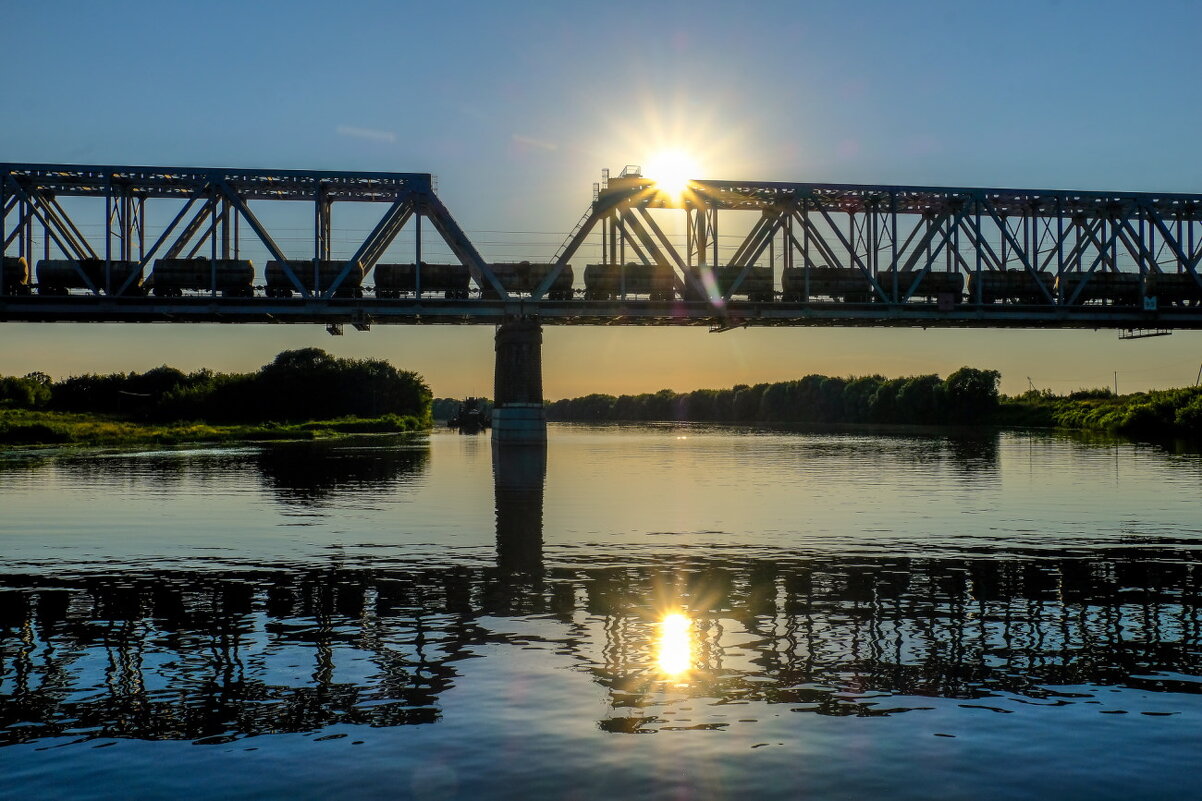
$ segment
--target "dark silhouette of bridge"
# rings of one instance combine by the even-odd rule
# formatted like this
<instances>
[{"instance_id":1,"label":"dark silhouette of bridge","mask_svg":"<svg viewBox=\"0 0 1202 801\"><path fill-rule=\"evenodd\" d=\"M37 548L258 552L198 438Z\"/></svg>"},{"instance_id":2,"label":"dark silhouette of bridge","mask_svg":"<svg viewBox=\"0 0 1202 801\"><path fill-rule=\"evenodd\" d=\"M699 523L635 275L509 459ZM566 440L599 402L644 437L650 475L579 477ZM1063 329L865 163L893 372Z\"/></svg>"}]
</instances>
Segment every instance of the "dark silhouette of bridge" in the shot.
<instances>
[{"instance_id":1,"label":"dark silhouette of bridge","mask_svg":"<svg viewBox=\"0 0 1202 801\"><path fill-rule=\"evenodd\" d=\"M865 325L1125 329L1132 335L1202 328L1202 195L1154 193L890 186L699 180L673 196L632 166L594 185L592 201L557 253L543 262L486 262L439 198L430 174L21 164L0 164L0 321L318 323L339 335L346 324L365 331L375 324L500 324L497 364L498 436L512 428L540 430L540 325L704 325L716 331L745 326ZM273 224L299 210L311 223L312 247L273 234ZM334 206L383 210L367 231L335 226ZM423 237L432 229L455 262L430 264L423 253ZM665 235L664 214L682 215L683 240ZM570 264L590 240L601 255L592 265ZM411 250L397 244L403 229L413 235Z\"/></svg>"}]
</instances>

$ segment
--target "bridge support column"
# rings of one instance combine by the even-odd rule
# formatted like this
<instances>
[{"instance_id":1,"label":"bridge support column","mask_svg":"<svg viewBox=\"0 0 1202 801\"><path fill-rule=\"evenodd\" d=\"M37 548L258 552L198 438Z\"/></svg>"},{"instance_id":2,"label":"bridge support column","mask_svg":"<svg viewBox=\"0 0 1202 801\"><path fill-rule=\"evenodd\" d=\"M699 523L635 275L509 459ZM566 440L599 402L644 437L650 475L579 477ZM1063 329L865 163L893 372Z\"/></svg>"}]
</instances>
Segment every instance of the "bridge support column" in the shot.
<instances>
[{"instance_id":1,"label":"bridge support column","mask_svg":"<svg viewBox=\"0 0 1202 801\"><path fill-rule=\"evenodd\" d=\"M541 373L541 324L526 318L508 320L498 327L495 339L496 358L494 381L494 408L492 414L492 436L495 443L536 444L546 442L546 420L543 405Z\"/></svg>"}]
</instances>

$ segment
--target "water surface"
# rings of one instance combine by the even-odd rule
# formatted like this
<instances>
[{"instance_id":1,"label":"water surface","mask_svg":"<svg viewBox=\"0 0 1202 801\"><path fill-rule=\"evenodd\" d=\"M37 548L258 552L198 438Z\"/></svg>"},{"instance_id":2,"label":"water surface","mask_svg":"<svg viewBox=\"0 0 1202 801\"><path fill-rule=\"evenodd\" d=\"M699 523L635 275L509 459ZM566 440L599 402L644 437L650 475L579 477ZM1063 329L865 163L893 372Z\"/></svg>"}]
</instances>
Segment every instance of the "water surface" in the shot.
<instances>
[{"instance_id":1,"label":"water surface","mask_svg":"<svg viewBox=\"0 0 1202 801\"><path fill-rule=\"evenodd\" d=\"M970 437L945 433L797 433L724 426L552 427L548 449L493 451L486 438L453 435L209 449L5 455L0 465L0 773L25 798L507 797L1168 798L1194 794L1191 766L1202 741L1202 637L1199 618L1202 459L1143 446L1014 433Z\"/></svg>"}]
</instances>

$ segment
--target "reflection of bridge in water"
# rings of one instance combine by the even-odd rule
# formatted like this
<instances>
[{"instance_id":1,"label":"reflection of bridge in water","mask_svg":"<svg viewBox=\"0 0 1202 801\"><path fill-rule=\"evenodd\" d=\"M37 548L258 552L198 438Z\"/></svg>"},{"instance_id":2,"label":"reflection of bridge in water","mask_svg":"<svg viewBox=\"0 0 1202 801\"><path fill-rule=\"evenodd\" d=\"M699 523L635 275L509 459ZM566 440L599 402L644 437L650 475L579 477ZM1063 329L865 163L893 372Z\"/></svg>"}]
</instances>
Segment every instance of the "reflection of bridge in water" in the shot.
<instances>
[{"instance_id":1,"label":"reflection of bridge in water","mask_svg":"<svg viewBox=\"0 0 1202 801\"><path fill-rule=\"evenodd\" d=\"M541 410L541 325L706 325L717 331L740 326L871 325L1129 329L1135 334L1202 328L1202 194L847 185L748 181L694 181L680 197L670 196L634 168L595 186L593 201L556 255L538 263L486 262L440 200L429 174L18 164L0 165L0 321L221 322L322 323L333 333L385 323L498 324L494 430L499 439L545 439ZM428 264L423 249L423 222L437 234L453 263ZM279 232L299 224L312 233L299 248ZM569 265L591 241L593 265ZM672 215L684 238L665 234L664 214ZM399 246L401 232L412 233L413 248Z\"/></svg>"},{"instance_id":2,"label":"reflection of bridge in water","mask_svg":"<svg viewBox=\"0 0 1202 801\"><path fill-rule=\"evenodd\" d=\"M545 458L527 451L496 457L497 554L494 566L307 567L49 575L5 575L0 584L0 744L53 736L221 740L258 734L311 731L335 723L394 726L438 721L442 696L457 683L460 662L493 645L546 649L608 689L613 714L599 723L607 731L655 729L665 718L633 711L664 706L655 664L656 622L666 607L685 608L695 621L694 670L683 696L786 704L793 709L831 715L888 715L914 707L916 698L981 699L1000 694L1055 701L1064 685L1120 685L1149 691L1198 692L1198 684L1154 673L1197 675L1202 669L1201 568L1193 551L1146 548L945 558L815 556L731 557L703 549L665 564L601 552L586 560L545 563L542 538L542 499ZM492 616L515 622L499 634L484 619ZM407 460L394 474L425 469L421 458ZM530 616L540 624L524 632L520 621Z\"/></svg>"}]
</instances>

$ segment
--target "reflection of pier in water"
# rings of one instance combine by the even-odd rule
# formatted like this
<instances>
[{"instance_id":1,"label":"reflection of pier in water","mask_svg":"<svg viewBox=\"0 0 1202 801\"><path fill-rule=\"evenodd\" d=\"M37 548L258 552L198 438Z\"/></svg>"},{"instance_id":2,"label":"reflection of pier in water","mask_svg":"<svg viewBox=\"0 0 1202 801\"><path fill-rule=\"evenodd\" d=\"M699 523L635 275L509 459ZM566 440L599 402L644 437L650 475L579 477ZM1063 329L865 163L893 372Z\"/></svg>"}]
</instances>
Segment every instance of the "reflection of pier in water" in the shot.
<instances>
[{"instance_id":1,"label":"reflection of pier in water","mask_svg":"<svg viewBox=\"0 0 1202 801\"><path fill-rule=\"evenodd\" d=\"M384 726L432 722L440 718L439 699L460 676L455 664L489 642L556 651L609 689L613 708L648 706L654 687L654 620L666 603L682 605L697 621L696 672L683 694L732 701L762 701L825 714L886 714L904 709L875 694L972 699L1003 693L1035 698L1055 697L1060 685L1123 685L1151 691L1198 692L1196 683L1148 676L1160 672L1196 675L1202 671L1199 562L1189 553L1140 549L1073 558L904 559L900 558L686 559L672 565L604 567L595 561L532 572L500 567L415 567L411 569L303 569L213 574L198 572L76 577L7 576L0 593L0 744L56 735L194 739L305 731L336 723ZM558 618L562 636L493 634L481 617L526 615ZM653 718L613 718L603 728L632 731Z\"/></svg>"}]
</instances>

